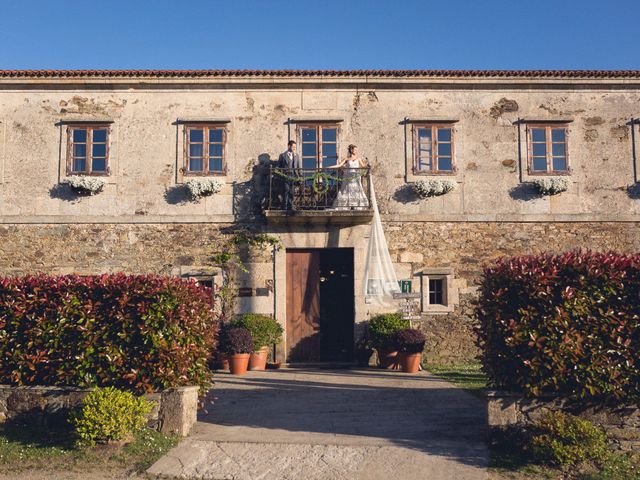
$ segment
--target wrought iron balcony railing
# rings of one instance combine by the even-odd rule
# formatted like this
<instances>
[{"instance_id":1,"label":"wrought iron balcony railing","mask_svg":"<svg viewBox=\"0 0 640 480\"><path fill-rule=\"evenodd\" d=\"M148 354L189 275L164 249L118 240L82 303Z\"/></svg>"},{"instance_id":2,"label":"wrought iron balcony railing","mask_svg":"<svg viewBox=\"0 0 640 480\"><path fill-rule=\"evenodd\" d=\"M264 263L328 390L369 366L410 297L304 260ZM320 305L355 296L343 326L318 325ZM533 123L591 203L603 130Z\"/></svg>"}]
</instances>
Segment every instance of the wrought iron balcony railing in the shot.
<instances>
[{"instance_id":1,"label":"wrought iron balcony railing","mask_svg":"<svg viewBox=\"0 0 640 480\"><path fill-rule=\"evenodd\" d=\"M326 168L308 169L287 169L271 167L270 172L268 210L291 211L315 211L322 210L329 211L333 210L342 211L367 211L371 209L370 168L355 168L333 169Z\"/></svg>"}]
</instances>

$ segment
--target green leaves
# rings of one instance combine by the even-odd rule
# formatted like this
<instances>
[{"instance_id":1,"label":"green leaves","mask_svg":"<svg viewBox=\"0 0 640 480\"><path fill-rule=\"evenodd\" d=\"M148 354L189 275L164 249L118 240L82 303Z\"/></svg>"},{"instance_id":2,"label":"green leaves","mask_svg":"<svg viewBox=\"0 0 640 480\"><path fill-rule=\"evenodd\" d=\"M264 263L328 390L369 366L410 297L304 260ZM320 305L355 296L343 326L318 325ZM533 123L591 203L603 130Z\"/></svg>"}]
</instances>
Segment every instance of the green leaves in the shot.
<instances>
[{"instance_id":1,"label":"green leaves","mask_svg":"<svg viewBox=\"0 0 640 480\"><path fill-rule=\"evenodd\" d=\"M214 310L211 290L194 282L170 277L115 274L95 276L32 276L0 279L0 383L88 386L112 386L141 393L190 384L205 386L209 380L205 361L213 352L219 321Z\"/></svg>"},{"instance_id":2,"label":"green leaves","mask_svg":"<svg viewBox=\"0 0 640 480\"><path fill-rule=\"evenodd\" d=\"M147 401L143 398L139 398L128 392L120 391L112 387L102 389L98 388L87 394L83 400L82 407L79 413L71 420L75 428L77 437L76 443L80 447L90 447L98 443L105 443L132 439L133 435L142 429L146 423L146 416L153 407L153 403Z\"/></svg>"},{"instance_id":3,"label":"green leaves","mask_svg":"<svg viewBox=\"0 0 640 480\"><path fill-rule=\"evenodd\" d=\"M485 269L481 284L477 313L479 324L477 329L478 343L482 350L482 363L491 385L536 396L554 392L583 402L602 401L613 403L632 403L640 400L640 255L572 251L558 256L544 255L503 259Z\"/></svg>"}]
</instances>

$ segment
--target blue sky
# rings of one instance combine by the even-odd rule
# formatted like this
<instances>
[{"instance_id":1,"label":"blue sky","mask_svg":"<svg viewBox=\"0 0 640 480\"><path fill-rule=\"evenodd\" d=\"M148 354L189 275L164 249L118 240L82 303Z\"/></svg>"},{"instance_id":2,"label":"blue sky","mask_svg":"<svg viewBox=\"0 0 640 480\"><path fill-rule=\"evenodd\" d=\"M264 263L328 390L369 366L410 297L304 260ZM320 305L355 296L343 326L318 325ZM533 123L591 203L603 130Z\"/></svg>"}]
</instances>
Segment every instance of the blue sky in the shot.
<instances>
[{"instance_id":1,"label":"blue sky","mask_svg":"<svg viewBox=\"0 0 640 480\"><path fill-rule=\"evenodd\" d=\"M640 0L448 0L297 0L150 0L146 1L4 0L0 3L0 69L160 68L193 69L220 68L278 69L283 68L320 69L448 69L640 69Z\"/></svg>"}]
</instances>

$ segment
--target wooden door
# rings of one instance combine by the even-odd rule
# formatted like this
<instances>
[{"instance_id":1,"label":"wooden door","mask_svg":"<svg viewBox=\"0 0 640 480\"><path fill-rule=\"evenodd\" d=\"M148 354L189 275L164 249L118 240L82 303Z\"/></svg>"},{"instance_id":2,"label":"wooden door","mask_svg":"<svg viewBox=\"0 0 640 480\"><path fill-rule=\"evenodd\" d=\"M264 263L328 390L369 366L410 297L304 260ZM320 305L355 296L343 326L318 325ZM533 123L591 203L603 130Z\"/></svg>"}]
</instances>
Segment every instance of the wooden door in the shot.
<instances>
[{"instance_id":1,"label":"wooden door","mask_svg":"<svg viewBox=\"0 0 640 480\"><path fill-rule=\"evenodd\" d=\"M286 311L287 319L287 362L315 362L320 361L320 284L319 280L320 262L320 255L318 250L292 250L286 252L286 263L287 305Z\"/></svg>"}]
</instances>

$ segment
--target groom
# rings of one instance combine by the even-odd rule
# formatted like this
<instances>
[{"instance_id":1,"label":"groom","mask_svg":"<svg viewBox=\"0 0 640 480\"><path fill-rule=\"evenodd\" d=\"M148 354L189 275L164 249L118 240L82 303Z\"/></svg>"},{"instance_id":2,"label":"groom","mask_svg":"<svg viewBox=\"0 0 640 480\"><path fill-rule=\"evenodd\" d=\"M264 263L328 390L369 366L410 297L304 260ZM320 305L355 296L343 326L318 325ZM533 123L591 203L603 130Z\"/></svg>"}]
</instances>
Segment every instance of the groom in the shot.
<instances>
[{"instance_id":1,"label":"groom","mask_svg":"<svg viewBox=\"0 0 640 480\"><path fill-rule=\"evenodd\" d=\"M297 177L300 175L301 163L298 154L296 153L297 145L295 141L291 140L288 143L288 149L280 155L276 166L281 169L283 169L282 173L290 177ZM283 185L285 209L290 210L294 209L292 195L294 186L294 182L283 177Z\"/></svg>"}]
</instances>

